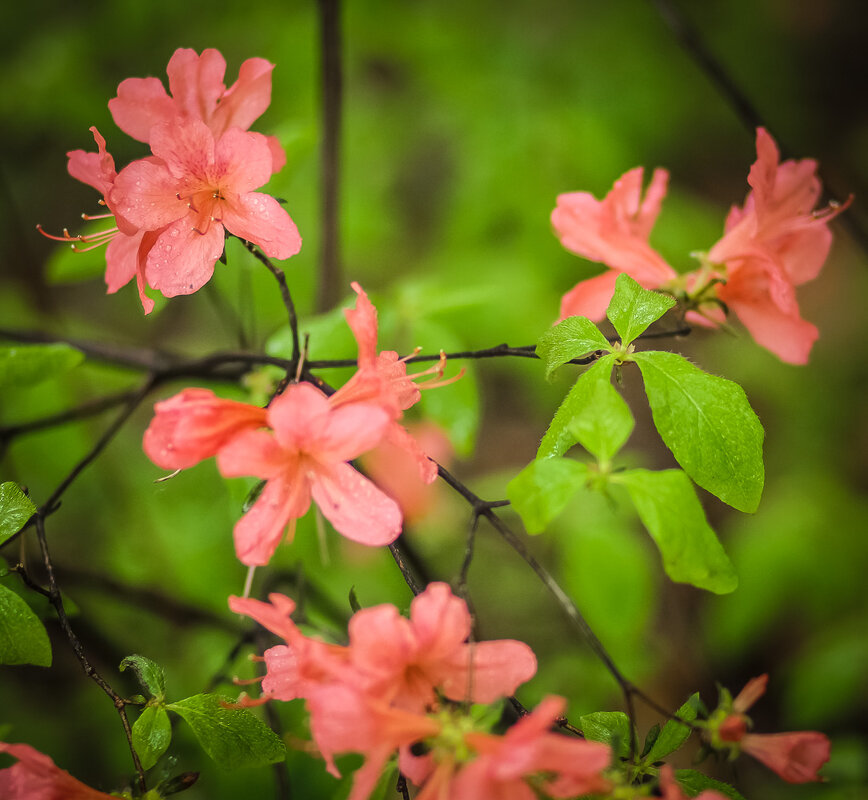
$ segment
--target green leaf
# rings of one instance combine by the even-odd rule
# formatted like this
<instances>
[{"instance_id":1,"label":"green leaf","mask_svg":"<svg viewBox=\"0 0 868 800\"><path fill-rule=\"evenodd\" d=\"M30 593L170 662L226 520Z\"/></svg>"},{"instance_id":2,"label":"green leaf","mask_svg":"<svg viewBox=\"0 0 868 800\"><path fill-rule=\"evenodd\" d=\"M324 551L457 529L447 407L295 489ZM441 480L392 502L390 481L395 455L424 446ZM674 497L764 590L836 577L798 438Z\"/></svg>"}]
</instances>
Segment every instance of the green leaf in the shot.
<instances>
[{"instance_id":1,"label":"green leaf","mask_svg":"<svg viewBox=\"0 0 868 800\"><path fill-rule=\"evenodd\" d=\"M281 761L285 756L285 746L282 740L264 723L245 709L224 707L223 703L232 703L229 699L212 694L199 694L168 705L167 708L180 715L190 726L206 753L221 767L228 769L263 766Z\"/></svg>"},{"instance_id":2,"label":"green leaf","mask_svg":"<svg viewBox=\"0 0 868 800\"><path fill-rule=\"evenodd\" d=\"M125 657L118 667L122 673L129 666L136 674L142 687L149 691L151 695L159 701L164 700L166 691L165 682L165 675L161 666L152 660L140 655L135 654Z\"/></svg>"},{"instance_id":3,"label":"green leaf","mask_svg":"<svg viewBox=\"0 0 868 800\"><path fill-rule=\"evenodd\" d=\"M5 482L0 485L0 544L20 530L30 518L36 510L35 506L14 482Z\"/></svg>"},{"instance_id":4,"label":"green leaf","mask_svg":"<svg viewBox=\"0 0 868 800\"><path fill-rule=\"evenodd\" d=\"M610 745L619 757L628 757L630 753L630 745L631 727L629 718L624 712L595 712L580 717L580 727L586 739Z\"/></svg>"},{"instance_id":5,"label":"green leaf","mask_svg":"<svg viewBox=\"0 0 868 800\"><path fill-rule=\"evenodd\" d=\"M691 728L671 719L663 727L645 758L646 763L652 763L660 760L681 747L691 734ZM675 716L688 721L696 720L697 714L696 704L700 697L696 692L676 711Z\"/></svg>"},{"instance_id":6,"label":"green leaf","mask_svg":"<svg viewBox=\"0 0 868 800\"><path fill-rule=\"evenodd\" d=\"M571 448L579 440L570 428L570 424L576 416L582 413L589 404L597 383L610 383L615 356L607 354L582 374L568 393L557 410L542 440L537 453L537 459L561 455Z\"/></svg>"},{"instance_id":7,"label":"green leaf","mask_svg":"<svg viewBox=\"0 0 868 800\"><path fill-rule=\"evenodd\" d=\"M151 705L146 706L132 727L132 740L133 746L139 756L143 768L147 770L154 766L170 744L172 735L171 724L167 713L164 707L160 705Z\"/></svg>"},{"instance_id":8,"label":"green leaf","mask_svg":"<svg viewBox=\"0 0 868 800\"><path fill-rule=\"evenodd\" d=\"M651 751L660 735L661 727L659 724L654 724L649 730L645 738L641 756L643 759L647 757Z\"/></svg>"},{"instance_id":9,"label":"green leaf","mask_svg":"<svg viewBox=\"0 0 868 800\"><path fill-rule=\"evenodd\" d=\"M626 485L640 518L660 550L667 575L674 581L689 583L719 594L731 592L737 587L737 575L716 535L709 525L690 481L680 469L653 471L642 469L636 469L613 474L609 480Z\"/></svg>"},{"instance_id":10,"label":"green leaf","mask_svg":"<svg viewBox=\"0 0 868 800\"><path fill-rule=\"evenodd\" d=\"M542 532L553 518L559 514L576 491L583 486L588 474L588 468L586 464L565 458L546 458L533 461L511 480L507 487L507 496L516 512L520 515L528 533L535 534Z\"/></svg>"},{"instance_id":11,"label":"green leaf","mask_svg":"<svg viewBox=\"0 0 868 800\"><path fill-rule=\"evenodd\" d=\"M84 356L80 351L66 344L56 343L44 345L21 345L0 347L0 387L13 386L31 386L73 368L83 360Z\"/></svg>"},{"instance_id":12,"label":"green leaf","mask_svg":"<svg viewBox=\"0 0 868 800\"><path fill-rule=\"evenodd\" d=\"M617 277L615 291L607 310L607 316L620 336L624 349L652 323L664 315L676 302L674 297L645 289L629 276L623 273Z\"/></svg>"},{"instance_id":13,"label":"green leaf","mask_svg":"<svg viewBox=\"0 0 868 800\"><path fill-rule=\"evenodd\" d=\"M582 446L595 456L601 465L608 465L630 436L635 423L630 409L609 380L599 380L590 384L583 407L569 423L568 428Z\"/></svg>"},{"instance_id":14,"label":"green leaf","mask_svg":"<svg viewBox=\"0 0 868 800\"><path fill-rule=\"evenodd\" d=\"M633 355L642 373L655 424L661 437L680 465L695 482L725 502L741 511L752 512L756 510L762 493L764 477L762 456L763 428L740 386L728 380L705 373L678 354L652 351Z\"/></svg>"},{"instance_id":15,"label":"green leaf","mask_svg":"<svg viewBox=\"0 0 868 800\"><path fill-rule=\"evenodd\" d=\"M22 598L14 592L0 584L0 664L29 664L48 667L52 662L52 653L47 633L42 623Z\"/></svg>"},{"instance_id":16,"label":"green leaf","mask_svg":"<svg viewBox=\"0 0 868 800\"><path fill-rule=\"evenodd\" d=\"M675 779L690 798L694 797L706 790L716 791L733 800L746 800L733 786L713 779L695 770L687 769L675 770Z\"/></svg>"},{"instance_id":17,"label":"green leaf","mask_svg":"<svg viewBox=\"0 0 868 800\"><path fill-rule=\"evenodd\" d=\"M572 360L597 350L611 351L611 345L594 323L584 317L572 316L561 322L544 333L540 338L535 352L546 364L546 378L549 379L554 370Z\"/></svg>"}]
</instances>

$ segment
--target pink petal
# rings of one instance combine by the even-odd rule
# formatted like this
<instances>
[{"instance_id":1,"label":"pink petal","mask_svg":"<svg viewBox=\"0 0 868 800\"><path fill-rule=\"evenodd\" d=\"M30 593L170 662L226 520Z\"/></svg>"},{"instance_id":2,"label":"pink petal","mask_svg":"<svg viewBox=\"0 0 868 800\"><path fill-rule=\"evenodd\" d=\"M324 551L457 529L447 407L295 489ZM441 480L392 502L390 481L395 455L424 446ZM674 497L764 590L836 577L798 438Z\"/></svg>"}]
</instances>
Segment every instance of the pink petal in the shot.
<instances>
[{"instance_id":1,"label":"pink petal","mask_svg":"<svg viewBox=\"0 0 868 800\"><path fill-rule=\"evenodd\" d=\"M821 781L818 771L830 758L830 742L824 734L811 731L770 734L746 734L742 740L742 749L774 771L784 780L791 783L801 783Z\"/></svg>"},{"instance_id":2,"label":"pink petal","mask_svg":"<svg viewBox=\"0 0 868 800\"><path fill-rule=\"evenodd\" d=\"M302 240L295 224L287 213L273 197L264 193L251 192L233 196L222 203L222 222L228 230L237 236L258 245L270 258L285 259L298 253L301 248Z\"/></svg>"},{"instance_id":3,"label":"pink petal","mask_svg":"<svg viewBox=\"0 0 868 800\"><path fill-rule=\"evenodd\" d=\"M344 309L344 314L358 344L358 366L373 366L377 358L378 321L377 316L377 311L369 299L367 294L356 281L350 285L357 295L356 303L354 309Z\"/></svg>"},{"instance_id":4,"label":"pink petal","mask_svg":"<svg viewBox=\"0 0 868 800\"><path fill-rule=\"evenodd\" d=\"M16 759L16 763L0 771L0 796L5 800L112 800L109 795L91 788L80 782L67 772L57 767L50 758L26 744L9 744L0 742L0 753L7 753Z\"/></svg>"},{"instance_id":5,"label":"pink petal","mask_svg":"<svg viewBox=\"0 0 868 800\"><path fill-rule=\"evenodd\" d=\"M306 448L315 436L315 432L324 426L330 410L328 399L322 391L307 382L298 384L290 384L285 391L274 399L268 409L268 420L275 433L275 437L281 446L289 450L297 450Z\"/></svg>"},{"instance_id":6,"label":"pink petal","mask_svg":"<svg viewBox=\"0 0 868 800\"><path fill-rule=\"evenodd\" d=\"M280 543L287 525L291 519L297 519L305 514L310 504L310 488L307 480L302 476L294 476L291 481L287 477L279 476L269 481L254 505L239 521L234 527L234 536L236 555L243 564L250 566L265 566Z\"/></svg>"},{"instance_id":7,"label":"pink petal","mask_svg":"<svg viewBox=\"0 0 868 800\"><path fill-rule=\"evenodd\" d=\"M768 681L768 675L764 674L750 680L733 700L732 710L737 714L744 714L766 692Z\"/></svg>"},{"instance_id":8,"label":"pink petal","mask_svg":"<svg viewBox=\"0 0 868 800\"><path fill-rule=\"evenodd\" d=\"M432 484L438 477L438 465L423 450L411 433L397 422L393 422L386 429L385 441L394 447L404 451L415 464L420 479L426 484ZM413 479L409 477L408 481Z\"/></svg>"},{"instance_id":9,"label":"pink petal","mask_svg":"<svg viewBox=\"0 0 868 800\"><path fill-rule=\"evenodd\" d=\"M118 88L118 96L108 101L108 106L115 122L120 129L138 141L149 142L151 129L155 124L170 121L175 114L175 103L167 94L161 81L155 78L130 78L122 82Z\"/></svg>"},{"instance_id":10,"label":"pink petal","mask_svg":"<svg viewBox=\"0 0 868 800\"><path fill-rule=\"evenodd\" d=\"M274 174L280 171L285 165L287 160L285 151L279 140L276 136L266 136L266 141L272 156L272 173Z\"/></svg>"},{"instance_id":11,"label":"pink petal","mask_svg":"<svg viewBox=\"0 0 868 800\"><path fill-rule=\"evenodd\" d=\"M293 468L297 460L294 455L284 450L269 432L256 430L241 430L229 439L220 443L216 451L218 470L226 478L251 476L266 479L272 479Z\"/></svg>"},{"instance_id":12,"label":"pink petal","mask_svg":"<svg viewBox=\"0 0 868 800\"><path fill-rule=\"evenodd\" d=\"M400 509L396 503L348 464L338 463L327 469L319 470L311 479L311 490L313 497L323 514L340 534L354 541L371 546L391 544L401 532L402 520Z\"/></svg>"},{"instance_id":13,"label":"pink petal","mask_svg":"<svg viewBox=\"0 0 868 800\"><path fill-rule=\"evenodd\" d=\"M153 231L170 224L188 215L189 211L186 201L178 198L178 182L163 164L155 159L141 159L131 163L118 174L110 194L110 204L114 210L128 220L137 228Z\"/></svg>"},{"instance_id":14,"label":"pink petal","mask_svg":"<svg viewBox=\"0 0 868 800\"><path fill-rule=\"evenodd\" d=\"M266 139L262 134L247 132L234 128L226 132L216 140L214 155L215 163L214 170L219 179L221 188L234 194L244 194L260 187L268 181L272 173L273 159Z\"/></svg>"},{"instance_id":15,"label":"pink petal","mask_svg":"<svg viewBox=\"0 0 868 800\"><path fill-rule=\"evenodd\" d=\"M323 463L332 463L338 461L349 461L377 446L382 440L390 421L389 417L384 410L374 405L358 403L351 403L331 410L315 440L315 457Z\"/></svg>"},{"instance_id":16,"label":"pink petal","mask_svg":"<svg viewBox=\"0 0 868 800\"><path fill-rule=\"evenodd\" d=\"M413 599L410 610L410 616L414 632L421 650L432 655L444 655L454 652L456 645L462 644L470 634L471 626L471 617L464 600L454 595L447 583L435 582L428 585L425 590Z\"/></svg>"},{"instance_id":17,"label":"pink petal","mask_svg":"<svg viewBox=\"0 0 868 800\"><path fill-rule=\"evenodd\" d=\"M238 79L223 95L212 119L212 129L217 133L235 127L247 131L254 121L262 115L270 104L272 84L271 75L274 65L262 58L249 58L241 66Z\"/></svg>"},{"instance_id":18,"label":"pink petal","mask_svg":"<svg viewBox=\"0 0 868 800\"><path fill-rule=\"evenodd\" d=\"M105 277L107 288L107 293L114 293L127 284L136 274L139 247L143 237L143 231L131 236L118 232L107 245L106 256L107 267Z\"/></svg>"},{"instance_id":19,"label":"pink petal","mask_svg":"<svg viewBox=\"0 0 868 800\"><path fill-rule=\"evenodd\" d=\"M616 280L619 273L614 270L608 270L600 275L580 282L562 297L559 322L570 316L583 316L595 322L600 321L605 317L606 311L614 293Z\"/></svg>"},{"instance_id":20,"label":"pink petal","mask_svg":"<svg viewBox=\"0 0 868 800\"><path fill-rule=\"evenodd\" d=\"M204 285L213 275L215 263L222 253L225 245L224 227L214 221L203 234L191 227L191 218L187 216L168 226L160 235L148 255L145 273L147 283L168 297L193 293Z\"/></svg>"},{"instance_id":21,"label":"pink petal","mask_svg":"<svg viewBox=\"0 0 868 800\"><path fill-rule=\"evenodd\" d=\"M209 122L217 107L218 101L225 90L223 80L226 68L226 63L222 55L216 49L205 49L199 57L193 49L179 48L172 56L167 67L170 90L176 105L176 112Z\"/></svg>"},{"instance_id":22,"label":"pink petal","mask_svg":"<svg viewBox=\"0 0 868 800\"><path fill-rule=\"evenodd\" d=\"M151 133L151 147L153 155L165 162L166 168L176 180L203 182L213 177L215 170L215 139L205 123L198 119L187 119L175 118L171 122L155 125ZM180 193L185 195L191 192L182 188ZM194 191L199 187L190 187Z\"/></svg>"},{"instance_id":23,"label":"pink petal","mask_svg":"<svg viewBox=\"0 0 868 800\"><path fill-rule=\"evenodd\" d=\"M285 639L290 638L299 632L294 622L290 619L290 615L296 610L296 604L292 599L282 594L272 593L269 597L268 603L252 598L245 598L234 596L228 597L228 605L233 612L246 615L271 632Z\"/></svg>"},{"instance_id":24,"label":"pink petal","mask_svg":"<svg viewBox=\"0 0 868 800\"><path fill-rule=\"evenodd\" d=\"M441 684L443 693L452 700L461 701L468 699L475 703L491 703L500 698L512 695L517 687L531 679L536 672L537 660L531 648L523 642L512 640L493 640L464 645L459 656L451 660L451 669Z\"/></svg>"}]
</instances>

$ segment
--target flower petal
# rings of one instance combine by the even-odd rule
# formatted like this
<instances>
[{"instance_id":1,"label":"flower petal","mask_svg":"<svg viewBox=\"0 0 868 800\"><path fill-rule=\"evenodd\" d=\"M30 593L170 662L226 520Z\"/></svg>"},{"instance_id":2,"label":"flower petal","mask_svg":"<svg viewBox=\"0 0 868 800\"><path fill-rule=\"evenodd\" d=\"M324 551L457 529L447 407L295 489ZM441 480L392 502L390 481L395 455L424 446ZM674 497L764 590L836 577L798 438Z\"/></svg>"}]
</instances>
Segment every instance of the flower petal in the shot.
<instances>
[{"instance_id":1,"label":"flower petal","mask_svg":"<svg viewBox=\"0 0 868 800\"><path fill-rule=\"evenodd\" d=\"M218 101L225 91L224 78L227 63L220 52L214 49L205 49L199 57L194 50L187 48L179 48L172 56L167 67L170 90L176 105L176 113L201 119L208 123L217 108Z\"/></svg>"},{"instance_id":2,"label":"flower petal","mask_svg":"<svg viewBox=\"0 0 868 800\"><path fill-rule=\"evenodd\" d=\"M111 207L137 228L154 231L172 223L188 214L189 210L185 201L178 198L178 183L163 163L155 159L140 159L129 164L117 176L109 197Z\"/></svg>"},{"instance_id":3,"label":"flower petal","mask_svg":"<svg viewBox=\"0 0 868 800\"><path fill-rule=\"evenodd\" d=\"M235 235L259 246L270 258L285 259L298 253L301 248L302 240L295 224L288 214L274 198L267 194L256 192L250 192L245 194L236 195L222 203L222 219L226 228Z\"/></svg>"},{"instance_id":4,"label":"flower petal","mask_svg":"<svg viewBox=\"0 0 868 800\"><path fill-rule=\"evenodd\" d=\"M562 297L561 301L560 316L561 321L570 316L583 316L595 322L600 321L605 317L606 311L614 293L616 280L619 273L614 270L608 270L600 275L580 282Z\"/></svg>"},{"instance_id":5,"label":"flower petal","mask_svg":"<svg viewBox=\"0 0 868 800\"><path fill-rule=\"evenodd\" d=\"M354 541L371 546L391 544L401 532L402 518L399 506L366 478L348 464L338 463L327 469L318 470L311 480L311 491L314 499L324 515L339 533Z\"/></svg>"},{"instance_id":6,"label":"flower petal","mask_svg":"<svg viewBox=\"0 0 868 800\"><path fill-rule=\"evenodd\" d=\"M145 273L146 280L151 287L160 291L167 297L190 294L202 287L213 275L215 263L222 253L225 245L224 227L214 221L203 234L191 227L190 217L186 217L171 224L161 233L148 255Z\"/></svg>"},{"instance_id":7,"label":"flower petal","mask_svg":"<svg viewBox=\"0 0 868 800\"><path fill-rule=\"evenodd\" d=\"M117 126L133 138L142 142L148 142L151 130L155 124L170 121L175 114L175 103L168 95L161 81L156 78L131 78L123 81L118 87L118 94L108 102L108 107Z\"/></svg>"},{"instance_id":8,"label":"flower petal","mask_svg":"<svg viewBox=\"0 0 868 800\"><path fill-rule=\"evenodd\" d=\"M250 58L242 63L238 79L222 96L212 119L212 129L216 134L233 127L243 130L248 130L254 121L262 115L270 104L272 86L271 73L274 68L273 64L262 58Z\"/></svg>"}]
</instances>

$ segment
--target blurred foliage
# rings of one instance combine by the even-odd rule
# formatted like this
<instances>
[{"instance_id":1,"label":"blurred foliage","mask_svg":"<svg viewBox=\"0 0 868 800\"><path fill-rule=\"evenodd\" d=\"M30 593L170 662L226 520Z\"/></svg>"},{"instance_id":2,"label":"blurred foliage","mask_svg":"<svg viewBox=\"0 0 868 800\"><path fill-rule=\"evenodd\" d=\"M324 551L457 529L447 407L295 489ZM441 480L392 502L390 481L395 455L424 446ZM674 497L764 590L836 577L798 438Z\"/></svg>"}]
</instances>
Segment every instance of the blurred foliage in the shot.
<instances>
[{"instance_id":1,"label":"blurred foliage","mask_svg":"<svg viewBox=\"0 0 868 800\"><path fill-rule=\"evenodd\" d=\"M679 270L693 267L688 254L717 240L729 205L744 198L754 142L646 1L528 3L367 1L346 2L342 221L347 301L350 280L359 280L381 309L381 348L404 352L532 344L555 319L561 293L598 269L561 249L547 222L557 193L580 189L603 195L620 174L638 164L668 167L672 185L652 241ZM806 369L783 365L748 339L698 333L670 345L707 370L741 383L766 428L766 489L757 514L742 516L703 493L703 504L740 574L740 588L727 598L666 582L652 545L633 514L598 497L580 496L531 547L560 577L627 675L673 709L696 689L713 702L715 680L737 691L753 674L771 673L770 694L755 708L759 731L822 728L835 742L826 785L791 787L750 762L709 768L753 798L859 800L868 786L866 599L866 459L864 298L868 292L864 254L842 233L821 278L800 290L803 314L823 332ZM257 54L275 63L273 104L255 128L280 137L289 164L270 184L303 232L305 247L285 268L315 358L355 356L340 310L316 316L312 307L319 244L316 2L228 5L98 0L87 7L37 0L0 10L0 58L6 77L0 89L1 325L191 354L248 346L286 352L285 315L271 277L232 240L211 284L195 296L174 298L144 319L132 286L108 298L94 254L77 261L34 232L36 222L57 233L97 207L94 191L67 176L64 153L93 146L88 126L97 125L119 165L146 152L115 129L105 104L126 76L159 76L176 46L221 49L232 82L243 59ZM253 480L222 481L211 461L164 482L139 445L151 413L148 402L67 494L47 527L60 584L79 610L73 621L89 656L120 693L138 692L135 679L116 670L124 656L141 652L163 665L177 696L238 691L230 679L256 674L247 656L271 645L268 637L231 655L243 623L226 609L226 595L240 592L246 573L232 552L231 530ZM842 196L868 183L868 121L855 70L864 69L865 13L857 0L813 3L737 0L682 3L685 10L794 156L818 158ZM445 425L462 459L453 470L484 498L503 498L507 482L528 462L575 372L568 368L547 384L541 361L495 359L468 364L464 380L426 395L423 411ZM47 622L55 657L51 669L1 666L0 699L8 739L28 742L92 785L111 791L130 779L129 755L112 705L86 680L55 623ZM619 705L617 688L516 556L482 524L469 581L482 636L524 638L540 656L540 674L518 695L527 706L551 691L568 696L570 718ZM254 593L281 590L299 599L311 629L342 637L353 586L362 605L411 600L388 553L359 548L328 531L321 540L311 514L254 583ZM47 497L107 426L112 413L14 439L0 464L0 479L25 485L37 504ZM39 418L136 384L135 372L88 361L71 372L0 396L0 426ZM185 798L271 797L274 780L268 769L221 773L203 755L190 732L178 727L171 750L177 766L161 761L152 774L203 771ZM409 536L435 577L453 579L461 566L469 508L444 490L435 514ZM674 466L654 432L638 374L624 370L624 393L638 422L626 454L639 466ZM343 796L319 761L290 747L287 766L298 797ZM214 386L224 395L261 402L271 378L265 373L242 387ZM31 532L2 552L40 576ZM306 736L303 711L290 703L279 710L289 743ZM641 708L640 733L659 720ZM350 373L333 369L322 378L338 384Z\"/></svg>"}]
</instances>

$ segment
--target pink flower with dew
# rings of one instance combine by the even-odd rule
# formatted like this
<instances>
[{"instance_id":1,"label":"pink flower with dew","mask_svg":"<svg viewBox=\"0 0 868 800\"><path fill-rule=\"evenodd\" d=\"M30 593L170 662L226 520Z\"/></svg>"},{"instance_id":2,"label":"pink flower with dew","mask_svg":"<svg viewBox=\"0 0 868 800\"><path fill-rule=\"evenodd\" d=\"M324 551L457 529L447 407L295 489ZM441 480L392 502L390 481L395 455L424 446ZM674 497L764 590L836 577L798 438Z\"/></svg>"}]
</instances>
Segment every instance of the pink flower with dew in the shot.
<instances>
[{"instance_id":1,"label":"pink flower with dew","mask_svg":"<svg viewBox=\"0 0 868 800\"><path fill-rule=\"evenodd\" d=\"M784 780L791 783L800 783L822 781L817 771L830 759L830 742L824 734L815 731L787 732L772 734L748 734L749 720L744 713L767 691L768 675L763 675L749 681L733 701L731 714L724 719L718 729L718 737L725 742L731 742L775 772Z\"/></svg>"},{"instance_id":2,"label":"pink flower with dew","mask_svg":"<svg viewBox=\"0 0 868 800\"><path fill-rule=\"evenodd\" d=\"M0 753L6 753L18 760L13 765L0 770L0 796L5 800L111 800L112 796L89 787L55 765L52 759L26 744L9 744L0 742Z\"/></svg>"},{"instance_id":3,"label":"pink flower with dew","mask_svg":"<svg viewBox=\"0 0 868 800\"><path fill-rule=\"evenodd\" d=\"M216 139L232 127L245 131L267 110L271 100L271 75L274 65L262 58L251 58L242 63L237 81L227 89L224 82L226 63L220 52L214 49L204 49L200 57L193 49L179 48L172 56L167 67L171 97L166 91L161 81L153 77L125 79L119 86L117 97L110 100L108 105L115 122L120 129L138 141L150 143L153 127L158 124L171 122L178 118L201 120L207 125ZM276 137L268 136L265 141L272 156L271 172L277 173L284 165L287 158Z\"/></svg>"},{"instance_id":4,"label":"pink flower with dew","mask_svg":"<svg viewBox=\"0 0 868 800\"><path fill-rule=\"evenodd\" d=\"M309 384L295 384L275 399L267 410L267 421L274 434L263 431L245 431L234 438L217 453L218 468L225 477L253 476L267 480L266 487L254 505L235 526L236 553L242 562L250 566L267 564L289 523L306 514L312 499L339 533L354 541L373 546L389 544L400 534L402 523L400 510L396 503L347 463L378 444L390 420L383 409L367 403L355 403L335 408L321 391Z\"/></svg>"},{"instance_id":5,"label":"pink flower with dew","mask_svg":"<svg viewBox=\"0 0 868 800\"><path fill-rule=\"evenodd\" d=\"M81 214L85 221L114 219L116 225L94 234L72 236L66 228L61 236L48 234L37 224L37 229L45 236L53 240L70 243L76 252L85 252L106 244L106 281L108 294L115 293L136 276L140 299L147 314L153 309L154 302L145 295L144 263L153 240L145 238L145 233L120 215L110 202L109 196L117 175L113 157L107 152L105 140L95 127L90 127L99 151L94 153L81 150L67 152L68 170L72 177L95 188L103 196L99 203L108 208L108 213L95 215Z\"/></svg>"},{"instance_id":6,"label":"pink flower with dew","mask_svg":"<svg viewBox=\"0 0 868 800\"><path fill-rule=\"evenodd\" d=\"M329 773L340 776L333 759L335 755L348 752L362 753L366 762L355 773L353 785L348 800L364 800L370 796L388 760L401 748L434 736L440 732L441 724L435 719L388 705L345 684L322 685L311 692L307 704L311 714L311 733L326 762Z\"/></svg>"},{"instance_id":7,"label":"pink flower with dew","mask_svg":"<svg viewBox=\"0 0 868 800\"><path fill-rule=\"evenodd\" d=\"M143 444L144 451L155 464L167 470L185 469L217 454L219 450L240 432L265 427L267 414L265 409L239 402L218 398L208 389L188 388L176 395L155 405L155 415L144 435Z\"/></svg>"},{"instance_id":8,"label":"pink flower with dew","mask_svg":"<svg viewBox=\"0 0 868 800\"><path fill-rule=\"evenodd\" d=\"M477 753L477 757L462 768L453 780L450 796L464 800L490 800L494 798L507 798L511 800L535 800L538 795L527 782L527 778L539 776L538 784L547 797L562 798L609 791L612 784L601 774L610 765L612 756L608 745L563 736L549 731L566 704L561 697L546 697L533 712L522 718L502 736L480 733L466 733L465 742Z\"/></svg>"},{"instance_id":9,"label":"pink flower with dew","mask_svg":"<svg viewBox=\"0 0 868 800\"><path fill-rule=\"evenodd\" d=\"M436 504L439 493L437 484L428 484L421 480L417 468L418 461L414 453L387 440L361 458L361 463L364 470L386 493L397 501L402 510L406 523L412 525L424 518ZM448 468L454 455L454 448L442 429L432 422L409 422L406 427L407 433L430 459Z\"/></svg>"},{"instance_id":10,"label":"pink flower with dew","mask_svg":"<svg viewBox=\"0 0 868 800\"><path fill-rule=\"evenodd\" d=\"M613 294L617 275L623 271L646 288L656 288L676 276L675 272L649 244L649 235L659 213L667 189L668 171L655 169L649 187L642 198L643 167L636 167L617 180L607 196L601 201L585 191L559 195L551 219L555 232L565 248L585 258L605 264L610 270L596 277L580 282L562 298L560 319L575 315L585 316L594 321L602 320Z\"/></svg>"},{"instance_id":11,"label":"pink flower with dew","mask_svg":"<svg viewBox=\"0 0 868 800\"><path fill-rule=\"evenodd\" d=\"M674 771L670 765L666 764L661 767L660 774L660 781L659 785L663 800L688 800L688 796L683 793L675 778ZM695 800L728 800L725 796L713 790L705 790L695 797Z\"/></svg>"},{"instance_id":12,"label":"pink flower with dew","mask_svg":"<svg viewBox=\"0 0 868 800\"><path fill-rule=\"evenodd\" d=\"M301 247L301 239L294 223L276 200L267 194L254 191L269 180L271 157L263 136L233 128L216 139L205 123L196 118L157 123L150 131L151 147L156 158L135 161L118 174L110 194L110 202L123 217L142 230L154 232L156 237L148 253L144 271L147 283L168 297L195 292L211 278L217 260L223 252L225 230L258 245L267 256L282 259L295 255Z\"/></svg>"},{"instance_id":13,"label":"pink flower with dew","mask_svg":"<svg viewBox=\"0 0 868 800\"><path fill-rule=\"evenodd\" d=\"M431 583L411 603L409 620L401 616L393 605L382 605L358 611L349 622L350 650L352 663L359 676L359 685L367 693L409 710L421 711L436 704L438 691L451 700L489 703L513 693L518 686L532 678L536 671L536 659L530 647L516 640L501 640L467 643L471 628L471 617L464 600L453 595L447 583Z\"/></svg>"},{"instance_id":14,"label":"pink flower with dew","mask_svg":"<svg viewBox=\"0 0 868 800\"><path fill-rule=\"evenodd\" d=\"M377 352L378 326L376 309L358 283L350 284L357 295L355 308L343 310L358 344L358 371L331 398L332 405L338 406L358 402L375 403L387 411L393 423L387 428L386 441L407 452L416 463L422 480L430 484L437 478L437 466L422 450L405 428L397 423L404 411L416 403L421 397L420 389L441 387L458 379L463 375L463 369L453 378L441 380L445 366L445 355L441 352L441 358L436 366L413 375L407 375L406 360L393 351ZM433 374L436 378L417 384L418 379Z\"/></svg>"},{"instance_id":15,"label":"pink flower with dew","mask_svg":"<svg viewBox=\"0 0 868 800\"><path fill-rule=\"evenodd\" d=\"M787 363L805 364L818 333L817 328L801 318L794 287L818 277L833 241L828 223L850 203L814 210L822 191L815 160L810 159L781 161L777 145L766 129L758 128L756 142L757 158L747 179L752 188L742 208L733 206L726 221L725 234L709 251L708 260L725 268L726 283L717 288L717 295L739 318L757 342Z\"/></svg>"},{"instance_id":16,"label":"pink flower with dew","mask_svg":"<svg viewBox=\"0 0 868 800\"><path fill-rule=\"evenodd\" d=\"M258 701L247 701L251 706L271 699L285 701L307 697L316 687L344 680L351 684L356 683L356 676L350 664L350 654L348 648L324 642L305 636L290 618L295 608L295 602L283 595L271 593L268 603L253 599L232 596L228 599L231 611L249 616L261 625L285 640L288 645L278 645L267 650L264 655L267 672L261 680L263 695Z\"/></svg>"}]
</instances>

